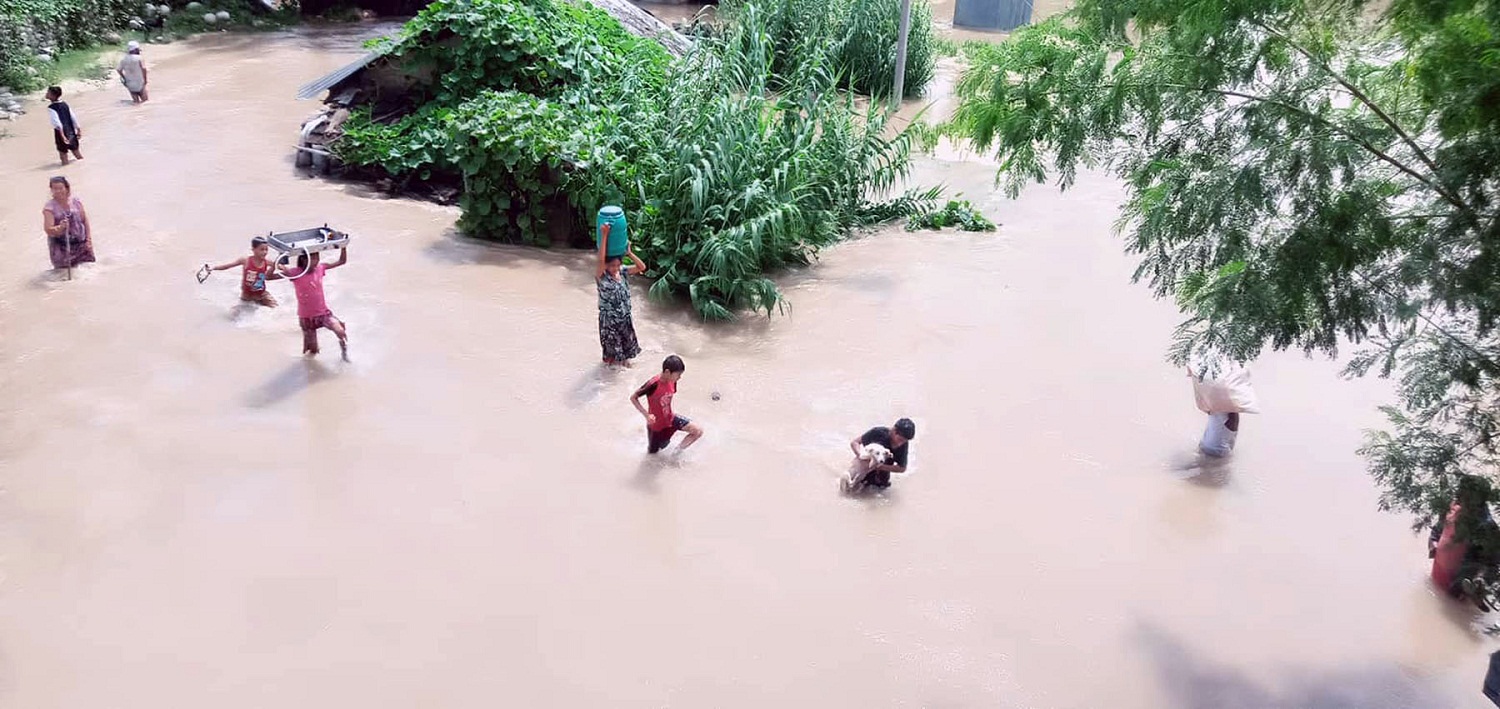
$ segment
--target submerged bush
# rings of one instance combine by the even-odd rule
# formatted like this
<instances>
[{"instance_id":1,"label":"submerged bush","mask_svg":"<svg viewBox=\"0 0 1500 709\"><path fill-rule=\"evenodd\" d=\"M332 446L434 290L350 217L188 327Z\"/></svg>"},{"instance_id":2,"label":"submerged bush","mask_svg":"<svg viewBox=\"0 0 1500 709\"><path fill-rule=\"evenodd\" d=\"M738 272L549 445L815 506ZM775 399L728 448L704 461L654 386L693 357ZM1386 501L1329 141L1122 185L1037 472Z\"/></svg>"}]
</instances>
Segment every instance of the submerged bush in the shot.
<instances>
[{"instance_id":1,"label":"submerged bush","mask_svg":"<svg viewBox=\"0 0 1500 709\"><path fill-rule=\"evenodd\" d=\"M942 209L921 211L907 220L906 231L915 231L919 229L940 230L950 227L954 227L962 231L981 232L995 231L996 227L994 223L985 217L967 200L949 200Z\"/></svg>"},{"instance_id":2,"label":"submerged bush","mask_svg":"<svg viewBox=\"0 0 1500 709\"><path fill-rule=\"evenodd\" d=\"M377 167L397 177L462 179L461 228L473 236L540 245L569 240L591 243L593 214L603 203L621 203L631 218L634 248L650 263L657 296L686 295L703 318L726 319L742 308L770 313L784 304L768 274L785 266L810 263L817 251L860 225L907 215L932 198L928 193L882 204L871 202L907 174L912 138L908 130L887 136L885 114L877 107L859 111L852 96L839 90L841 77L830 45L811 47L796 65L778 71L776 42L767 24L774 18L751 3L738 8L736 21L720 37L702 40L688 57L673 62L658 44L629 35L605 12L556 0L441 0L428 8L387 49L392 60L420 78L421 107L389 126L373 122L367 109L352 117L336 150L350 164Z\"/></svg>"}]
</instances>

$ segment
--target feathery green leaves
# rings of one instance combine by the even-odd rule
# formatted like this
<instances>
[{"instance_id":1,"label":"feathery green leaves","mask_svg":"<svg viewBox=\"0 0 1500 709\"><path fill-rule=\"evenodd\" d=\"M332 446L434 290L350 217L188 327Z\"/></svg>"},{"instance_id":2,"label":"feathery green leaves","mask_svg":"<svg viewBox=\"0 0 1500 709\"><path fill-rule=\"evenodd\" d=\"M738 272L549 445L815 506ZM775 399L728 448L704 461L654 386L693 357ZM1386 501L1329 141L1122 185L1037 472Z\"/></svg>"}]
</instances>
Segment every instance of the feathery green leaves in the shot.
<instances>
[{"instance_id":1,"label":"feathery green leaves","mask_svg":"<svg viewBox=\"0 0 1500 709\"><path fill-rule=\"evenodd\" d=\"M945 130L999 156L1000 180L1013 194L1027 184L1055 179L1067 188L1081 169L1104 168L1124 181L1130 192L1119 221L1129 251L1140 259L1136 275L1162 297L1174 297L1187 315L1169 352L1177 363L1206 356L1248 361L1268 347L1338 355L1341 347L1356 346L1348 372L1398 376L1400 406L1386 409L1392 430L1372 434L1364 451L1383 494L1382 507L1416 514L1423 523L1447 507L1458 474L1497 475L1500 378L1500 203L1500 2L1396 0L1380 15L1356 0L1080 0L1072 12L1017 33L1002 45L970 51L972 65L958 84L962 104Z\"/></svg>"}]
</instances>

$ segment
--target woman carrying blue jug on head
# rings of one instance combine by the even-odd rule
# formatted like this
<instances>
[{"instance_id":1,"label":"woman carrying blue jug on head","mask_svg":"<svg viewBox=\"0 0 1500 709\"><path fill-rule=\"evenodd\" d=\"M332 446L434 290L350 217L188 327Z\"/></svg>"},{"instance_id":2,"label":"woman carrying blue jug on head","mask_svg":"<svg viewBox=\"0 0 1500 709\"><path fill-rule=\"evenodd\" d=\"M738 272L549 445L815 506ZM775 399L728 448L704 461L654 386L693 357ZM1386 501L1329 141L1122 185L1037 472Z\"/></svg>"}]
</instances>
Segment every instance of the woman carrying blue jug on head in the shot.
<instances>
[{"instance_id":1,"label":"woman carrying blue jug on head","mask_svg":"<svg viewBox=\"0 0 1500 709\"><path fill-rule=\"evenodd\" d=\"M603 364L629 366L630 361L641 352L633 325L628 276L643 274L646 269L644 262L631 250L625 216L621 207L610 205L600 209L596 224L597 254L596 277L599 299L599 330ZM622 267L624 258L629 258L633 265L628 271Z\"/></svg>"}]
</instances>

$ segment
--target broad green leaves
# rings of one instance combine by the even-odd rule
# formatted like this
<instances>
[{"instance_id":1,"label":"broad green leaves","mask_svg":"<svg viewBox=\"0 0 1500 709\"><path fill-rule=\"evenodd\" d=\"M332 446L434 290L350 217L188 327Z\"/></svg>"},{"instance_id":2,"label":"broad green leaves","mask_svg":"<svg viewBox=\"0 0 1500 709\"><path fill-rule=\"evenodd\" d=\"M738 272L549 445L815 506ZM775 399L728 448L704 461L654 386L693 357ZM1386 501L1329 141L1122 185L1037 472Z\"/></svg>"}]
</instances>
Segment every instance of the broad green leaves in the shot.
<instances>
[{"instance_id":1,"label":"broad green leaves","mask_svg":"<svg viewBox=\"0 0 1500 709\"><path fill-rule=\"evenodd\" d=\"M542 245L558 240L591 243L593 214L605 202L624 205L631 220L633 247L651 264L655 296L686 295L703 318L727 319L744 310L772 313L785 304L767 272L811 262L819 249L863 225L904 216L932 201L936 193L915 194L880 205L870 199L889 190L907 171L913 133L908 130L887 137L885 114L876 107L864 112L843 92L831 45L809 45L796 64L779 71L771 25L786 19L750 3L737 8L734 25L674 63L656 43L635 38L599 9L556 0L439 0L408 24L388 55L418 75L428 76L416 111L391 125L377 125L362 111L347 123L338 151L350 164L376 167L404 181L424 172L461 185L462 229L475 236Z\"/></svg>"}]
</instances>

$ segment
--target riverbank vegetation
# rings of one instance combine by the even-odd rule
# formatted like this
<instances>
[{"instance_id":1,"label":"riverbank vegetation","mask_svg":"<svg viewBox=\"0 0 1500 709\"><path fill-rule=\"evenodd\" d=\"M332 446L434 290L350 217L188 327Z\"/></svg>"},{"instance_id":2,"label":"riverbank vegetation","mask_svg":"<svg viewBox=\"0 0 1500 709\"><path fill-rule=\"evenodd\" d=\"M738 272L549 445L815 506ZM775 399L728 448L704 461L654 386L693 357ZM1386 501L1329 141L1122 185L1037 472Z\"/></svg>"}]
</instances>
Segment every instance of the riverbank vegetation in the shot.
<instances>
[{"instance_id":1,"label":"riverbank vegetation","mask_svg":"<svg viewBox=\"0 0 1500 709\"><path fill-rule=\"evenodd\" d=\"M884 203L878 200L908 173L914 132L890 129L880 106L861 107L843 87L836 44L806 40L796 62L787 62L777 43L776 15L756 2L739 3L732 11L733 19L680 58L624 30L610 15L592 6L553 0L438 0L405 26L400 35L381 47L387 59L416 80L400 118L377 120L370 106L354 112L335 148L348 165L385 172L401 180L459 180L462 185L460 228L472 236L538 245L592 241L593 213L604 203L622 204L631 218L634 247L650 263L655 296L685 296L706 319L727 319L744 310L772 313L786 305L769 275L783 267L811 263L819 250L862 226L907 216L932 201L916 193Z\"/></svg>"},{"instance_id":2,"label":"riverbank vegetation","mask_svg":"<svg viewBox=\"0 0 1500 709\"><path fill-rule=\"evenodd\" d=\"M118 46L125 40L165 41L212 29L232 27L274 26L296 21L296 3L284 4L278 12L266 12L251 0L96 0L6 0L0 3L0 84L25 92L71 77L90 78L98 72L97 54L105 49Z\"/></svg>"},{"instance_id":3,"label":"riverbank vegetation","mask_svg":"<svg viewBox=\"0 0 1500 709\"><path fill-rule=\"evenodd\" d=\"M1142 259L1137 273L1159 296L1174 298L1187 314L1170 354L1178 364L1202 357L1249 361L1270 347L1336 356L1352 346L1347 372L1395 377L1398 403L1384 409L1390 428L1371 433L1363 451L1381 491L1382 508L1414 514L1421 527L1446 511L1462 474L1494 478L1500 469L1500 294L1500 2L1395 0L1382 9L1354 0L1251 0L1126 2L1081 0L1070 14L1018 32L1006 43L977 51L959 86L961 102L949 131L997 155L1010 192L1055 176L1066 188L1081 167L1103 166L1125 181L1129 194L1121 222L1127 249Z\"/></svg>"}]
</instances>

